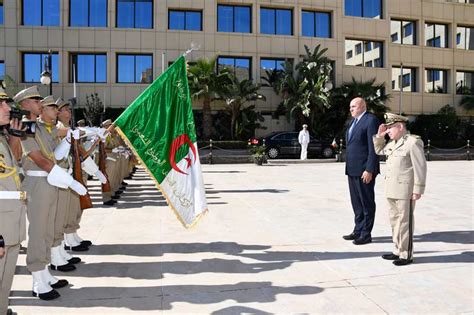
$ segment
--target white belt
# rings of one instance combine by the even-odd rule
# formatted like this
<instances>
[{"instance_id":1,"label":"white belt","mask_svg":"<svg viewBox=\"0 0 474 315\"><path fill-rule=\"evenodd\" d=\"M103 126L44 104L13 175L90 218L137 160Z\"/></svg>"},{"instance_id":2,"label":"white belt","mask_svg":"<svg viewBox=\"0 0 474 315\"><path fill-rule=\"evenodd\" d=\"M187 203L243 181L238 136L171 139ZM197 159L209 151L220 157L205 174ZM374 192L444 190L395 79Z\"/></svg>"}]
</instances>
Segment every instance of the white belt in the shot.
<instances>
[{"instance_id":1,"label":"white belt","mask_svg":"<svg viewBox=\"0 0 474 315\"><path fill-rule=\"evenodd\" d=\"M27 176L38 177L46 177L48 176L48 172L44 171L36 171L30 170L26 171L26 173Z\"/></svg>"},{"instance_id":2,"label":"white belt","mask_svg":"<svg viewBox=\"0 0 474 315\"><path fill-rule=\"evenodd\" d=\"M26 200L26 192L24 191L0 191L0 200L3 199L7 199L22 200Z\"/></svg>"},{"instance_id":3,"label":"white belt","mask_svg":"<svg viewBox=\"0 0 474 315\"><path fill-rule=\"evenodd\" d=\"M117 160L113 158L109 157L105 158L108 160L112 160L110 161L116 162Z\"/></svg>"}]
</instances>

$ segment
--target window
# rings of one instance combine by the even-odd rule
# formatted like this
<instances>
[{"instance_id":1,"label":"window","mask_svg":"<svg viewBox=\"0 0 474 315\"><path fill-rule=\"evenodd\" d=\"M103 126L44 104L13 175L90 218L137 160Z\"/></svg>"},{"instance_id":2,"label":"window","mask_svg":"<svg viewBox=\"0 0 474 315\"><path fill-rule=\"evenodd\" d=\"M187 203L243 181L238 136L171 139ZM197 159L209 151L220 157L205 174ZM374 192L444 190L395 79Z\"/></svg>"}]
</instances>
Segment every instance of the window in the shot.
<instances>
[{"instance_id":1,"label":"window","mask_svg":"<svg viewBox=\"0 0 474 315\"><path fill-rule=\"evenodd\" d=\"M41 73L45 70L45 58L48 58L48 53L23 53L22 68L22 82L26 83L33 82L40 82ZM52 65L50 70L52 71L52 79L55 83L59 82L58 63L58 54L53 52L52 57Z\"/></svg>"},{"instance_id":2,"label":"window","mask_svg":"<svg viewBox=\"0 0 474 315\"><path fill-rule=\"evenodd\" d=\"M60 26L60 0L22 0L22 19L23 25L34 26Z\"/></svg>"},{"instance_id":3,"label":"window","mask_svg":"<svg viewBox=\"0 0 474 315\"><path fill-rule=\"evenodd\" d=\"M302 36L316 37L329 38L331 37L331 14L327 12L320 12L308 11L302 10Z\"/></svg>"},{"instance_id":4,"label":"window","mask_svg":"<svg viewBox=\"0 0 474 315\"><path fill-rule=\"evenodd\" d=\"M401 67L394 66L392 69L392 91L400 91L400 79L402 75L402 92L416 92L416 68L403 67L403 77L401 71Z\"/></svg>"},{"instance_id":5,"label":"window","mask_svg":"<svg viewBox=\"0 0 474 315\"><path fill-rule=\"evenodd\" d=\"M223 69L227 69L232 73L240 80L247 79L251 79L251 57L218 57L217 62L218 67L218 71Z\"/></svg>"},{"instance_id":6,"label":"window","mask_svg":"<svg viewBox=\"0 0 474 315\"><path fill-rule=\"evenodd\" d=\"M382 18L382 0L345 0L345 16L352 16L369 18L380 19Z\"/></svg>"},{"instance_id":7,"label":"window","mask_svg":"<svg viewBox=\"0 0 474 315\"><path fill-rule=\"evenodd\" d=\"M261 70L262 74L265 70L282 70L284 69L285 59L281 58L261 58L260 63L260 67L262 71Z\"/></svg>"},{"instance_id":8,"label":"window","mask_svg":"<svg viewBox=\"0 0 474 315\"><path fill-rule=\"evenodd\" d=\"M4 23L4 6L2 1L0 4L0 25L3 25Z\"/></svg>"},{"instance_id":9,"label":"window","mask_svg":"<svg viewBox=\"0 0 474 315\"><path fill-rule=\"evenodd\" d=\"M461 49L470 50L474 50L474 27L462 26L458 26L457 29L456 44L456 48Z\"/></svg>"},{"instance_id":10,"label":"window","mask_svg":"<svg viewBox=\"0 0 474 315\"><path fill-rule=\"evenodd\" d=\"M408 45L416 45L416 40L415 35L416 33L415 22L413 21L395 20L391 20L391 39L392 43Z\"/></svg>"},{"instance_id":11,"label":"window","mask_svg":"<svg viewBox=\"0 0 474 315\"><path fill-rule=\"evenodd\" d=\"M446 70L436 69L426 69L425 72L426 79L425 88L425 92L430 93L447 93L447 72Z\"/></svg>"},{"instance_id":12,"label":"window","mask_svg":"<svg viewBox=\"0 0 474 315\"><path fill-rule=\"evenodd\" d=\"M250 33L252 32L251 21L251 7L249 6L220 5L218 4L217 15L218 32L233 32Z\"/></svg>"},{"instance_id":13,"label":"window","mask_svg":"<svg viewBox=\"0 0 474 315\"><path fill-rule=\"evenodd\" d=\"M383 68L383 47L382 42L371 41L357 40L345 40L345 47L346 56L345 65L359 66L372 67ZM352 55L352 51L355 51L355 56Z\"/></svg>"},{"instance_id":14,"label":"window","mask_svg":"<svg viewBox=\"0 0 474 315\"><path fill-rule=\"evenodd\" d=\"M153 79L152 55L140 55L118 54L117 57L117 83L151 83Z\"/></svg>"},{"instance_id":15,"label":"window","mask_svg":"<svg viewBox=\"0 0 474 315\"><path fill-rule=\"evenodd\" d=\"M440 24L426 23L425 24L425 32L426 46L433 47L444 48L448 47L448 42L447 40L448 36L448 32L447 25Z\"/></svg>"},{"instance_id":16,"label":"window","mask_svg":"<svg viewBox=\"0 0 474 315\"><path fill-rule=\"evenodd\" d=\"M5 72L5 66L4 61L0 61L0 80L2 81L4 80Z\"/></svg>"},{"instance_id":17,"label":"window","mask_svg":"<svg viewBox=\"0 0 474 315\"><path fill-rule=\"evenodd\" d=\"M70 0L69 15L70 19L69 24L70 26L83 27L107 27L107 0Z\"/></svg>"},{"instance_id":18,"label":"window","mask_svg":"<svg viewBox=\"0 0 474 315\"><path fill-rule=\"evenodd\" d=\"M293 26L292 15L293 13L291 9L281 9L265 8L261 8L260 13L260 32L263 34L291 35L293 35Z\"/></svg>"},{"instance_id":19,"label":"window","mask_svg":"<svg viewBox=\"0 0 474 315\"><path fill-rule=\"evenodd\" d=\"M116 17L116 27L121 28L153 28L153 0L117 0Z\"/></svg>"},{"instance_id":20,"label":"window","mask_svg":"<svg viewBox=\"0 0 474 315\"><path fill-rule=\"evenodd\" d=\"M470 72L458 71L456 73L456 94L467 95L474 95L474 72Z\"/></svg>"},{"instance_id":21,"label":"window","mask_svg":"<svg viewBox=\"0 0 474 315\"><path fill-rule=\"evenodd\" d=\"M202 11L177 10L169 10L168 19L168 28L171 30L181 30L198 31L202 31Z\"/></svg>"},{"instance_id":22,"label":"window","mask_svg":"<svg viewBox=\"0 0 474 315\"><path fill-rule=\"evenodd\" d=\"M72 67L76 64L76 82L81 83L107 83L107 58L105 53L97 54L84 54L71 54L71 69L70 74L71 76L70 81L73 82L72 73L73 75Z\"/></svg>"}]
</instances>

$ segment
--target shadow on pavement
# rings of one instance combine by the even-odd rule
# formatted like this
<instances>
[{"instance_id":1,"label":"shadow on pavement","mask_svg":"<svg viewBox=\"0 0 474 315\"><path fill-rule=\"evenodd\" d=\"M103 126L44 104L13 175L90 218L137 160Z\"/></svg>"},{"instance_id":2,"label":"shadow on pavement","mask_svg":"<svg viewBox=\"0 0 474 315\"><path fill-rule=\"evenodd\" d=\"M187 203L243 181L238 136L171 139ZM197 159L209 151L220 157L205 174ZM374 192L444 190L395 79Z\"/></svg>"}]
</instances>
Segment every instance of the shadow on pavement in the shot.
<instances>
[{"instance_id":1,"label":"shadow on pavement","mask_svg":"<svg viewBox=\"0 0 474 315\"><path fill-rule=\"evenodd\" d=\"M246 173L246 171L202 171L202 173L215 173L219 174L224 173Z\"/></svg>"},{"instance_id":2,"label":"shadow on pavement","mask_svg":"<svg viewBox=\"0 0 474 315\"><path fill-rule=\"evenodd\" d=\"M433 232L425 234L418 235L414 235L414 242L443 242L447 243L468 244L474 244L474 231L470 230L466 230L464 231L445 231ZM375 243L392 243L392 237L388 236L384 236L382 237L372 237L372 241Z\"/></svg>"},{"instance_id":3,"label":"shadow on pavement","mask_svg":"<svg viewBox=\"0 0 474 315\"><path fill-rule=\"evenodd\" d=\"M31 291L12 291L11 305L26 305L50 307L63 307L67 298L67 307L78 308L103 307L124 308L132 310L173 310L173 303L204 304L213 304L233 300L237 303L270 303L276 301L278 294L313 295L321 293L324 289L314 286L297 286L291 287L273 286L271 282L241 282L236 284L218 285L181 285L134 287L85 287L76 289L73 287L69 289L65 288L60 290L62 297L56 300L46 302L31 297Z\"/></svg>"},{"instance_id":4,"label":"shadow on pavement","mask_svg":"<svg viewBox=\"0 0 474 315\"><path fill-rule=\"evenodd\" d=\"M289 192L289 190L271 189L251 189L247 190L243 189L244 190L206 190L206 194L210 194L227 193L284 193Z\"/></svg>"}]
</instances>

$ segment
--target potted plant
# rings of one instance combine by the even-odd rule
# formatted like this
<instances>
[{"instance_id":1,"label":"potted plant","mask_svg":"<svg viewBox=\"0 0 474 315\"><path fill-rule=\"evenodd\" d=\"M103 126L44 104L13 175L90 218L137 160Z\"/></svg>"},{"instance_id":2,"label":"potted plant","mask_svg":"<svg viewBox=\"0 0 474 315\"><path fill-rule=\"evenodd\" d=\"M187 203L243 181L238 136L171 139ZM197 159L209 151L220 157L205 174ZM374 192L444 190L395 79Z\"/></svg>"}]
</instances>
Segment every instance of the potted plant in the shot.
<instances>
[{"instance_id":1,"label":"potted plant","mask_svg":"<svg viewBox=\"0 0 474 315\"><path fill-rule=\"evenodd\" d=\"M266 162L266 156L265 147L263 146L252 146L250 150L252 154L251 155L251 159L255 164L260 165L261 165Z\"/></svg>"}]
</instances>

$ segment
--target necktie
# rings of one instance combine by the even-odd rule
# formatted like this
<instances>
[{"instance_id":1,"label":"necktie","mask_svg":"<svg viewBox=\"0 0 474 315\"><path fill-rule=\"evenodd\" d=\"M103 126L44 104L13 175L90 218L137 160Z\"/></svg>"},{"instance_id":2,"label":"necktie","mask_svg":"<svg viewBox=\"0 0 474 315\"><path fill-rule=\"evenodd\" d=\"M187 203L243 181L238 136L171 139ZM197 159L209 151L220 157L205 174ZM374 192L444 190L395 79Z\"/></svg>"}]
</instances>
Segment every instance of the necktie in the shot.
<instances>
[{"instance_id":1,"label":"necktie","mask_svg":"<svg viewBox=\"0 0 474 315\"><path fill-rule=\"evenodd\" d=\"M352 133L353 130L358 121L358 119L354 119L352 123L348 132L348 139L351 139Z\"/></svg>"}]
</instances>

